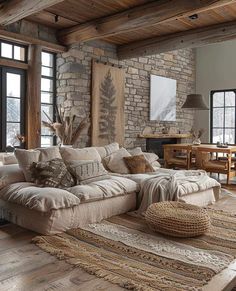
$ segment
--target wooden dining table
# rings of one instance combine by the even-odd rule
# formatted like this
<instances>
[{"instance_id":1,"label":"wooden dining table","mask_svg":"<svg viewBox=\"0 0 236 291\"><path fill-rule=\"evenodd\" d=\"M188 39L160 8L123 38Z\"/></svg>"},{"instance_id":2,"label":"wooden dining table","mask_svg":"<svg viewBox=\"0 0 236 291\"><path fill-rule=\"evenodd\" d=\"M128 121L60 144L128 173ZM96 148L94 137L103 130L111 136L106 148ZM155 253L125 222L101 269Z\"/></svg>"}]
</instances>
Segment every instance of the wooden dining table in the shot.
<instances>
[{"instance_id":1,"label":"wooden dining table","mask_svg":"<svg viewBox=\"0 0 236 291\"><path fill-rule=\"evenodd\" d=\"M164 148L164 161L165 159L165 154L168 150L177 151L185 151L187 154L187 169L191 168L191 163L193 155L197 155L197 153L203 153L203 152L212 154L214 153L216 154L216 158L218 158L219 154L223 154L227 167L224 169L216 169L212 168L212 172L222 173L227 175L227 184L229 184L229 180L233 177L236 176L236 171L234 167L233 168L234 163L232 162L232 158L236 153L236 145L228 145L228 147L218 147L217 145L213 144L203 144L197 145L182 143L179 144L167 144L163 146Z\"/></svg>"}]
</instances>

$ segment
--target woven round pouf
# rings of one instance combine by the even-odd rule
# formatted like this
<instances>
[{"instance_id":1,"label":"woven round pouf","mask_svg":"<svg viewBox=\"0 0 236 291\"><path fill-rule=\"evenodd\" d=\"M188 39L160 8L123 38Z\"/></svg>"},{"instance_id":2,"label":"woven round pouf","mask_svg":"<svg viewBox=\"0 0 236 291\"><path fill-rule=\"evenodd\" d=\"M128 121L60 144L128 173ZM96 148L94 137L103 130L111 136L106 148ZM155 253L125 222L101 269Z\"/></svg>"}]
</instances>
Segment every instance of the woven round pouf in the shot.
<instances>
[{"instance_id":1,"label":"woven round pouf","mask_svg":"<svg viewBox=\"0 0 236 291\"><path fill-rule=\"evenodd\" d=\"M179 202L161 202L150 205L145 214L145 218L150 228L155 231L167 235L177 237L193 237L201 235L205 233L209 228L211 224L210 222L210 218L207 213L207 211L197 206L185 203Z\"/></svg>"}]
</instances>

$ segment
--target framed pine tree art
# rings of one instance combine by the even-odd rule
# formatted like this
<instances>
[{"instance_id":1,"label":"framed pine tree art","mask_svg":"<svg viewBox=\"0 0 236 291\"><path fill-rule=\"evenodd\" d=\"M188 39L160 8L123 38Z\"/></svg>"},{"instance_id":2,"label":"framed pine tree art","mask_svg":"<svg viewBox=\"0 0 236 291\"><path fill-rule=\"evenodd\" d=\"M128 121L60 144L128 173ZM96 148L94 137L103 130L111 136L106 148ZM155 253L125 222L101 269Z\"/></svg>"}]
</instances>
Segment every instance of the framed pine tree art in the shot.
<instances>
[{"instance_id":1,"label":"framed pine tree art","mask_svg":"<svg viewBox=\"0 0 236 291\"><path fill-rule=\"evenodd\" d=\"M92 78L92 112L91 116L92 122L92 146L102 146L113 142L117 142L122 146L124 142L124 70L120 68L101 63L93 61Z\"/></svg>"}]
</instances>

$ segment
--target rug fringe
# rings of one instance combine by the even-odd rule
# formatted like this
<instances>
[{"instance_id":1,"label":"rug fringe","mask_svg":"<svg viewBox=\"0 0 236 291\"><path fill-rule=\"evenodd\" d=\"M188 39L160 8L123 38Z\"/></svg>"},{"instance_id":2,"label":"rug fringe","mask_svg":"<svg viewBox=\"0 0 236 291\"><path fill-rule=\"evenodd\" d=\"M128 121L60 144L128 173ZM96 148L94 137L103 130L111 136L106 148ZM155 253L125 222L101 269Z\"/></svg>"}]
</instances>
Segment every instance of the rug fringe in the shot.
<instances>
[{"instance_id":1,"label":"rug fringe","mask_svg":"<svg viewBox=\"0 0 236 291\"><path fill-rule=\"evenodd\" d=\"M48 242L43 238L45 237L36 236L38 237L33 238L31 242L35 244L43 250L52 255L54 255L60 260L64 260L68 263L72 265L77 265L82 269L88 273L96 276L119 286L128 290L141 291L154 291L154 289L150 287L143 286L139 283L137 283L130 279L122 278L119 276L111 274L110 272L99 267L93 265L88 262L87 263L81 262L82 261L76 263L74 262L74 258L70 258L68 259L65 255L64 251L56 249L48 244Z\"/></svg>"}]
</instances>

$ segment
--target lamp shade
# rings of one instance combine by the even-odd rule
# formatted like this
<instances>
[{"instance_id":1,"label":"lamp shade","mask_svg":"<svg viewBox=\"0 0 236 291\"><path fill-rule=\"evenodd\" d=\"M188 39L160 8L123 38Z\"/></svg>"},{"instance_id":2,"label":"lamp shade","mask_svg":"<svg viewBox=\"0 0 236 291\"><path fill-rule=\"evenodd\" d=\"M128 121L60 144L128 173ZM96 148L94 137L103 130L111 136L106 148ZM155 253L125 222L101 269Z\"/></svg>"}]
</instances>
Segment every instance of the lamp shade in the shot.
<instances>
[{"instance_id":1,"label":"lamp shade","mask_svg":"<svg viewBox=\"0 0 236 291\"><path fill-rule=\"evenodd\" d=\"M183 109L192 109L203 110L207 110L209 109L205 103L201 94L188 94L186 100L182 106Z\"/></svg>"}]
</instances>

